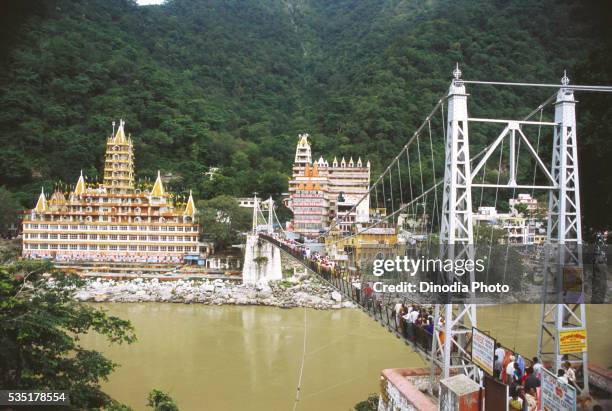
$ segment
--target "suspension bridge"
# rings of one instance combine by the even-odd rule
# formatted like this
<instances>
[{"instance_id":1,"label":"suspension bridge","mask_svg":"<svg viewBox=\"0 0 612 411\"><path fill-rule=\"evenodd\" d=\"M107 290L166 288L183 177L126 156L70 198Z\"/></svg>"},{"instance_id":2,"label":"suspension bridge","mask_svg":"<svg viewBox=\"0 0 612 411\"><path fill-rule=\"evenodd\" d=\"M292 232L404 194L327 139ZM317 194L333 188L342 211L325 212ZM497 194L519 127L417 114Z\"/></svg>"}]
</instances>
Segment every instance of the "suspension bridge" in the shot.
<instances>
[{"instance_id":1,"label":"suspension bridge","mask_svg":"<svg viewBox=\"0 0 612 411\"><path fill-rule=\"evenodd\" d=\"M311 258L284 230L276 215L272 199L266 200L267 216L263 215L259 201L255 202L251 238L287 253L309 270L328 282L397 336L403 338L431 364L432 379L437 373L443 379L460 372L478 380L478 369L471 360L470 343L473 328L478 326L478 305L483 295L470 290L452 296L433 293L375 292L369 287L373 282L410 280L416 276L441 284L510 281L516 289L525 290L523 281L537 289L529 302L541 304L537 356L555 372L568 360L578 368L578 388L583 395L589 392L588 352L586 348L567 351L560 339L569 332L587 333L585 303L594 302L586 284L581 219L575 92L611 92L612 87L571 85L565 72L560 84L509 83L464 80L457 64L447 94L441 97L406 143L371 184L368 191L349 212L335 218L320 238L325 244L325 260ZM545 220L545 244L525 252L513 245L509 237L501 244L496 229L473 216L484 206L496 208L520 192L548 196L548 208ZM468 109L469 95L465 87L481 84L497 87L553 88L555 92L528 114L518 119L470 117ZM384 279L373 273L373 260L378 259L393 260L400 256L418 256L423 255L453 261L482 260L486 264L481 273L473 267L464 267L463 272L439 270L408 274L397 269L385 273ZM407 336L398 322L394 308L399 303L428 303L433 305L433 332ZM381 227L393 228L399 241L391 245L381 242L365 257L358 259L350 247L359 236ZM352 212L365 201L371 210L369 223L361 223L351 219ZM350 267L337 265L334 259L340 255L348 258Z\"/></svg>"}]
</instances>

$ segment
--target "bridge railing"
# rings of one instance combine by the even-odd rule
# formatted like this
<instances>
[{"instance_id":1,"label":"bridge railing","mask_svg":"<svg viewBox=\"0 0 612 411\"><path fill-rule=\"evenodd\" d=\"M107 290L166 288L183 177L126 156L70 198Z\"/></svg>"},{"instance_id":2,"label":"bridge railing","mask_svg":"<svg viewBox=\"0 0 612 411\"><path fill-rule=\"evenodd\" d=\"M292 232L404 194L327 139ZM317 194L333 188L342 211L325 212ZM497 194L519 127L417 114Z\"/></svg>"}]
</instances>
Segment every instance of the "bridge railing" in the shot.
<instances>
[{"instance_id":1,"label":"bridge railing","mask_svg":"<svg viewBox=\"0 0 612 411\"><path fill-rule=\"evenodd\" d=\"M268 234L260 233L259 236L290 255L308 269L335 288L347 298L357 305L365 312L407 344L412 346L422 355L431 356L432 332L426 328L409 322L396 314L395 306L399 303L406 305L414 304L403 296L379 293L374 292L368 283L362 283L360 275L355 275L346 271L323 265L313 259L307 258L297 246L290 245Z\"/></svg>"},{"instance_id":2,"label":"bridge railing","mask_svg":"<svg viewBox=\"0 0 612 411\"><path fill-rule=\"evenodd\" d=\"M415 304L419 310L423 308L416 302L408 300L405 296L386 293L377 293L368 288L362 289L361 276L351 274L344 270L339 270L326 266L306 257L297 246L290 245L270 235L259 233L260 237L281 249L329 284L335 288L342 294L356 304L365 312L399 338L412 347L420 354L430 358L432 343L432 329L413 324L396 315L395 306L399 302L406 306ZM522 355L526 368L532 365L528 356ZM508 347L502 346L506 352L517 354L516 350ZM444 342L443 332L440 337ZM452 352L457 352L455 345ZM496 377L505 382L503 377Z\"/></svg>"}]
</instances>

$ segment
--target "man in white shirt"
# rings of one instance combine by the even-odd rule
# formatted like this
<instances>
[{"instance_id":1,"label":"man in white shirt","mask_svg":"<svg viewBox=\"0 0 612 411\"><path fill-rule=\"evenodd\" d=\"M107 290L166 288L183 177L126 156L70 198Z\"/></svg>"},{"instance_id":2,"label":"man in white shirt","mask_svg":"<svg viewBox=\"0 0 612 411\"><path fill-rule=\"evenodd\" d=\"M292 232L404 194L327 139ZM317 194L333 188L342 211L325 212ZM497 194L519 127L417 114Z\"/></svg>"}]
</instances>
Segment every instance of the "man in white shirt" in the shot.
<instances>
[{"instance_id":1,"label":"man in white shirt","mask_svg":"<svg viewBox=\"0 0 612 411\"><path fill-rule=\"evenodd\" d=\"M569 383L569 384L578 389L578 387L576 383L576 378L575 371L572 367L571 363L567 360L564 364L565 374L566 377Z\"/></svg>"},{"instance_id":2,"label":"man in white shirt","mask_svg":"<svg viewBox=\"0 0 612 411\"><path fill-rule=\"evenodd\" d=\"M412 309L414 310L410 312L410 321L413 325L415 323L419 315L419 310L417 309Z\"/></svg>"},{"instance_id":3,"label":"man in white shirt","mask_svg":"<svg viewBox=\"0 0 612 411\"><path fill-rule=\"evenodd\" d=\"M399 330L401 325L401 313L403 304L400 302L399 302L395 304L394 308L396 325L396 329Z\"/></svg>"},{"instance_id":4,"label":"man in white shirt","mask_svg":"<svg viewBox=\"0 0 612 411\"><path fill-rule=\"evenodd\" d=\"M506 384L510 384L512 382L514 373L514 368L515 356L510 356L510 362L507 364L505 372L506 372Z\"/></svg>"},{"instance_id":5,"label":"man in white shirt","mask_svg":"<svg viewBox=\"0 0 612 411\"><path fill-rule=\"evenodd\" d=\"M505 350L502 348L500 343L498 341L496 350L495 351L494 371L494 375L497 379L501 377L501 373L503 366L503 361L505 357Z\"/></svg>"},{"instance_id":6,"label":"man in white shirt","mask_svg":"<svg viewBox=\"0 0 612 411\"><path fill-rule=\"evenodd\" d=\"M540 363L538 358L537 357L533 357L532 361L533 363L532 367L534 371L534 375L539 379L541 380L541 376L543 365Z\"/></svg>"},{"instance_id":7,"label":"man in white shirt","mask_svg":"<svg viewBox=\"0 0 612 411\"><path fill-rule=\"evenodd\" d=\"M565 370L561 369L559 369L558 372L558 380L566 384L570 384L569 383L567 376L565 374Z\"/></svg>"}]
</instances>

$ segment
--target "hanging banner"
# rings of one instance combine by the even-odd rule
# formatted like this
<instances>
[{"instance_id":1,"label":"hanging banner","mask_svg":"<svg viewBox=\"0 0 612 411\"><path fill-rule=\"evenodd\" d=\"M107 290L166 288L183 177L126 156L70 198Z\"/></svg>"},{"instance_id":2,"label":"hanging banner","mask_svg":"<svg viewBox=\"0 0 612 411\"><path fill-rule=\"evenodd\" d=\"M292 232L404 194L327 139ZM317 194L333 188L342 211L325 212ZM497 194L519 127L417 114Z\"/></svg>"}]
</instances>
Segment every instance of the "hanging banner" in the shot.
<instances>
[{"instance_id":1,"label":"hanging banner","mask_svg":"<svg viewBox=\"0 0 612 411\"><path fill-rule=\"evenodd\" d=\"M558 378L549 371L545 369L542 369L541 378L541 409L547 411L576 411L576 390L571 386L558 380Z\"/></svg>"},{"instance_id":2,"label":"hanging banner","mask_svg":"<svg viewBox=\"0 0 612 411\"><path fill-rule=\"evenodd\" d=\"M559 332L559 344L560 354L568 354L581 353L587 350L587 338L586 329L574 329L572 330L564 330Z\"/></svg>"},{"instance_id":3,"label":"hanging banner","mask_svg":"<svg viewBox=\"0 0 612 411\"><path fill-rule=\"evenodd\" d=\"M486 373L493 376L494 361L495 357L495 339L487 335L476 328L472 327L472 335L471 352L472 362L479 367Z\"/></svg>"}]
</instances>

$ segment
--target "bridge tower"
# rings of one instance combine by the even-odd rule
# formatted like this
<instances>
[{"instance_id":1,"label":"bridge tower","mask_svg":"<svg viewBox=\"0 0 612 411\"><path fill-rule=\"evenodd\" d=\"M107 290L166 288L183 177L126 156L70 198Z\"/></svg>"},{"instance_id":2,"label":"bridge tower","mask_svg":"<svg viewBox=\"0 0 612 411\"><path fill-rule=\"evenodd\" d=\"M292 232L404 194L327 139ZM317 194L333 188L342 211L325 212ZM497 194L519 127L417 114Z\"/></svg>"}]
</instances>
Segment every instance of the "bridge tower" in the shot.
<instances>
[{"instance_id":1,"label":"bridge tower","mask_svg":"<svg viewBox=\"0 0 612 411\"><path fill-rule=\"evenodd\" d=\"M461 72L458 65L453 72L453 77L448 94L447 138L445 152L445 168L440 236L441 248L440 258L448 259L463 258L473 258L473 243L470 155L469 148L467 97L465 86L461 78ZM470 358L465 349L466 335L476 323L476 306L472 304L463 304L453 305L449 301L443 305L435 305L435 337L432 344L432 377L436 365L442 369L442 378L449 378L451 369L460 369L463 373L473 376L474 368L465 358ZM445 321L440 325L440 315ZM443 343L440 337L441 332L444 336ZM466 320L470 323L468 328Z\"/></svg>"},{"instance_id":2,"label":"bridge tower","mask_svg":"<svg viewBox=\"0 0 612 411\"><path fill-rule=\"evenodd\" d=\"M272 196L270 196L267 202L268 202L268 208L267 229L267 233L271 235L272 233L273 235L273 229L274 231L273 224L274 203Z\"/></svg>"},{"instance_id":3,"label":"bridge tower","mask_svg":"<svg viewBox=\"0 0 612 411\"><path fill-rule=\"evenodd\" d=\"M577 137L574 93L572 89L563 87L569 85L569 80L565 72L561 81L562 85L557 94L555 106L555 122L552 159L552 176L558 188L550 190L548 207L547 248L547 257L544 276L545 291L543 297L538 348L538 355L542 360L551 364L555 372L560 369L564 360L564 350L560 341L562 335L568 332L577 331L586 333L586 315L583 292L583 274L579 171L577 151ZM588 393L588 361L587 349L582 352L568 354L568 359L580 361L583 367L583 393ZM573 282L573 287L568 288L567 277L573 277L577 282ZM556 303L551 305L551 292Z\"/></svg>"},{"instance_id":4,"label":"bridge tower","mask_svg":"<svg viewBox=\"0 0 612 411\"><path fill-rule=\"evenodd\" d=\"M282 279L281 253L280 249L266 241L262 241L259 237L260 229L267 234L272 234L273 228L272 224L273 202L271 196L268 202L269 209L268 214L268 220L264 228L260 227L260 222L258 217L260 210L259 200L255 194L254 200L252 233L247 234L242 275L244 284L255 285L266 285L269 281ZM262 220L265 220L262 215Z\"/></svg>"}]
</instances>

